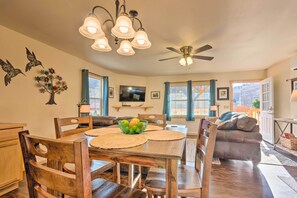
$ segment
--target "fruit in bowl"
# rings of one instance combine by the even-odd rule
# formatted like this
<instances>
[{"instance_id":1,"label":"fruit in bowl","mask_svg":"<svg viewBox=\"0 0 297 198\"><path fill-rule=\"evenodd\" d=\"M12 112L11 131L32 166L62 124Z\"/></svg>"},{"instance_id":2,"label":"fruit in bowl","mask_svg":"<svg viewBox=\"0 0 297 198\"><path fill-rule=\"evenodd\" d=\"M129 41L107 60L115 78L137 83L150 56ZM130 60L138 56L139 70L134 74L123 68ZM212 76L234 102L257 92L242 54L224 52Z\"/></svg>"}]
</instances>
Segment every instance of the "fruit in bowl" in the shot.
<instances>
[{"instance_id":1,"label":"fruit in bowl","mask_svg":"<svg viewBox=\"0 0 297 198\"><path fill-rule=\"evenodd\" d=\"M118 124L122 132L126 134L139 134L145 131L148 121L144 120L139 120L138 118L134 118L129 121L130 120L122 120L118 121Z\"/></svg>"}]
</instances>

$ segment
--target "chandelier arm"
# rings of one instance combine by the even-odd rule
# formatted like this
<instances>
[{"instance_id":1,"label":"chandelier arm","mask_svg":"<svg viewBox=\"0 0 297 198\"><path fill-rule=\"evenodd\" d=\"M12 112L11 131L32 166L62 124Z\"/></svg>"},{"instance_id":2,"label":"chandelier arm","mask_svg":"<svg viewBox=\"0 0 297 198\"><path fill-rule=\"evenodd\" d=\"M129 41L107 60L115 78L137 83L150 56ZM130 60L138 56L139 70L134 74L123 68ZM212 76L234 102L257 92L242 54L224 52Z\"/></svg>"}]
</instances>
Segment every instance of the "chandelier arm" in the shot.
<instances>
[{"instance_id":1,"label":"chandelier arm","mask_svg":"<svg viewBox=\"0 0 297 198\"><path fill-rule=\"evenodd\" d=\"M110 19L108 19L104 21L102 25L106 25L104 24L110 21L113 25L114 26L115 26L114 21Z\"/></svg>"},{"instance_id":2,"label":"chandelier arm","mask_svg":"<svg viewBox=\"0 0 297 198\"><path fill-rule=\"evenodd\" d=\"M140 26L141 27L137 30L144 30L142 23L140 19L136 17L130 17L128 18L133 19L133 23L134 23L134 19L135 19L139 22Z\"/></svg>"},{"instance_id":3,"label":"chandelier arm","mask_svg":"<svg viewBox=\"0 0 297 198\"><path fill-rule=\"evenodd\" d=\"M93 6L92 13L93 14L95 14L95 10L98 8L100 8L107 12L107 13L111 19L107 19L110 20L111 20L114 25L115 23L115 22L110 12L105 8L101 6L95 6L94 8ZM105 23L107 21L106 19Z\"/></svg>"}]
</instances>

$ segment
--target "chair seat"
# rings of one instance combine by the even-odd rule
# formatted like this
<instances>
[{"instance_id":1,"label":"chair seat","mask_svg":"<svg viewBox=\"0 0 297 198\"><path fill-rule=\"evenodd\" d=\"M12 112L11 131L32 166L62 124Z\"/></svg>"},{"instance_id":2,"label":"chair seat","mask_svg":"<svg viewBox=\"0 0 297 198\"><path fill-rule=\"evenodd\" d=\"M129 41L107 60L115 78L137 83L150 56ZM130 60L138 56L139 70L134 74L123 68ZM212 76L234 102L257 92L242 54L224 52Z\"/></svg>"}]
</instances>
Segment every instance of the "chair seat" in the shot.
<instances>
[{"instance_id":1,"label":"chair seat","mask_svg":"<svg viewBox=\"0 0 297 198\"><path fill-rule=\"evenodd\" d=\"M91 179L93 180L98 177L98 174L100 174L110 169L115 166L115 163L111 162L104 161L98 160L92 160L90 161L90 165ZM63 168L65 172L73 174L75 174L75 164L71 163L65 163Z\"/></svg>"},{"instance_id":2,"label":"chair seat","mask_svg":"<svg viewBox=\"0 0 297 198\"><path fill-rule=\"evenodd\" d=\"M139 190L134 190L128 187L111 182L108 181L100 178L101 179L96 179L92 181L92 197L95 198L141 198L146 198L146 193Z\"/></svg>"},{"instance_id":3,"label":"chair seat","mask_svg":"<svg viewBox=\"0 0 297 198\"><path fill-rule=\"evenodd\" d=\"M178 168L178 191L191 190L199 191L201 187L201 183L199 174L194 167L184 165L180 165ZM149 172L145 181L145 188L152 189L158 189L159 192L164 192L165 194L166 188L166 174L165 169L157 168L151 168Z\"/></svg>"}]
</instances>

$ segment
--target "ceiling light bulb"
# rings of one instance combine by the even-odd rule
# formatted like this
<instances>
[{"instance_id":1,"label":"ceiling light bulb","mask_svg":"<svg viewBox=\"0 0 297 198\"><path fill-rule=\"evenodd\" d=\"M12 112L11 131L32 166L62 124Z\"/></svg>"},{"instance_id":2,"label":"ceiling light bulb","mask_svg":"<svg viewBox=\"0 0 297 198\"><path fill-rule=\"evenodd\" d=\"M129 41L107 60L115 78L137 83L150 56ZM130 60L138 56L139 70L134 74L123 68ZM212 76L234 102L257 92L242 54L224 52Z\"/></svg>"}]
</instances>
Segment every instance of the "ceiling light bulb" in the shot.
<instances>
[{"instance_id":1,"label":"ceiling light bulb","mask_svg":"<svg viewBox=\"0 0 297 198\"><path fill-rule=\"evenodd\" d=\"M125 52L129 52L131 50L128 48L123 48L124 53Z\"/></svg>"},{"instance_id":2,"label":"ceiling light bulb","mask_svg":"<svg viewBox=\"0 0 297 198\"><path fill-rule=\"evenodd\" d=\"M187 57L186 59L187 65L189 65L193 64L193 59L191 57Z\"/></svg>"},{"instance_id":3,"label":"ceiling light bulb","mask_svg":"<svg viewBox=\"0 0 297 198\"><path fill-rule=\"evenodd\" d=\"M97 32L97 28L90 26L88 26L87 29L89 33L94 34Z\"/></svg>"},{"instance_id":4,"label":"ceiling light bulb","mask_svg":"<svg viewBox=\"0 0 297 198\"><path fill-rule=\"evenodd\" d=\"M127 28L129 27L124 26L120 26L119 28L120 32L125 34L126 33L127 33L129 29Z\"/></svg>"},{"instance_id":5,"label":"ceiling light bulb","mask_svg":"<svg viewBox=\"0 0 297 198\"><path fill-rule=\"evenodd\" d=\"M103 44L98 44L99 48L104 49L106 46Z\"/></svg>"},{"instance_id":6,"label":"ceiling light bulb","mask_svg":"<svg viewBox=\"0 0 297 198\"><path fill-rule=\"evenodd\" d=\"M179 61L180 65L185 66L186 66L186 59L185 58L181 58Z\"/></svg>"},{"instance_id":7,"label":"ceiling light bulb","mask_svg":"<svg viewBox=\"0 0 297 198\"><path fill-rule=\"evenodd\" d=\"M145 40L143 39L138 39L137 42L139 45L143 45L145 42Z\"/></svg>"}]
</instances>

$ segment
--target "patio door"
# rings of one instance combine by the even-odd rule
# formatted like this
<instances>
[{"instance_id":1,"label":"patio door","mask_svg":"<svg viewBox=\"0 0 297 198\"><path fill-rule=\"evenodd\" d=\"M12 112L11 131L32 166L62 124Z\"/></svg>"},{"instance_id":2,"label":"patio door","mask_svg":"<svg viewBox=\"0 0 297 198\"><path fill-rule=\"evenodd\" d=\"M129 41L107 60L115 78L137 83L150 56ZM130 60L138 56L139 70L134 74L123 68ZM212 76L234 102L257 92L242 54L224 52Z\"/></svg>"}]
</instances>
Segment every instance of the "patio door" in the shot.
<instances>
[{"instance_id":1,"label":"patio door","mask_svg":"<svg viewBox=\"0 0 297 198\"><path fill-rule=\"evenodd\" d=\"M260 82L261 86L260 93L260 120L260 132L262 135L264 140L272 144L274 144L274 114L273 85L273 81L272 77L270 77Z\"/></svg>"}]
</instances>

